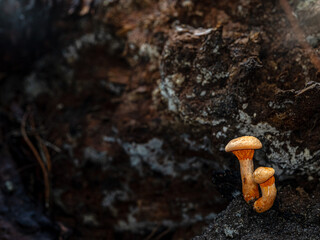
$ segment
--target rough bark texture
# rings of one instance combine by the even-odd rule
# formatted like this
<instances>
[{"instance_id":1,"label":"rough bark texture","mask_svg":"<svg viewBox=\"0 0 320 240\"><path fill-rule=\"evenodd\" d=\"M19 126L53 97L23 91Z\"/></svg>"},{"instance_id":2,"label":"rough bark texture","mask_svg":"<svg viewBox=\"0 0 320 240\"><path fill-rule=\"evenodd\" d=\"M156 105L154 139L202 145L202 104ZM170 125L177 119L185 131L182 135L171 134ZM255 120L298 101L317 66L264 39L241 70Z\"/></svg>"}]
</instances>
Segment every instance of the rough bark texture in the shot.
<instances>
[{"instance_id":1,"label":"rough bark texture","mask_svg":"<svg viewBox=\"0 0 320 240\"><path fill-rule=\"evenodd\" d=\"M52 203L49 216L57 222L50 222L49 230L36 220L38 226L30 236L45 232L52 238L60 234L75 239L189 239L202 231L201 227L216 217L232 198L236 198L225 212L221 213L214 223L219 232L206 232L201 238L228 237L251 236L244 226L252 223L250 219L258 219L251 227L258 229L273 216L279 223L289 218L288 228L296 224L296 231L303 229L311 236L319 226L305 228L298 218L292 217L289 206L295 203L294 193L290 191L279 193L280 208L275 208L265 215L255 215L239 196L241 189L238 161L232 154L223 152L225 145L233 138L245 135L253 135L261 140L263 148L255 152L254 161L255 167L262 165L275 168L278 186L285 185L308 187L311 196L316 189L320 167L320 95L319 70L312 60L310 53L300 41L278 1L239 0L223 1L167 0L159 1L137 0L100 1L67 1L60 13L45 5L34 5L33 11L42 9L49 17L43 19L43 24L47 22L53 37L47 32L39 38L34 34L30 34L40 53L35 55L28 47L24 53L28 61L20 59L22 52L6 50L6 44L21 50L21 36L1 25L1 49L6 52L1 60L6 67L0 70L1 129L0 134L1 151L14 159L23 181L13 182L16 188L29 193L30 201L39 202L29 207L42 216L46 212L34 206L43 204L43 180L41 171L30 150L23 140L20 130L22 116L26 113L35 120L35 130L27 120L27 133L37 149L42 152L36 134L49 146L52 163ZM316 56L320 48L319 23L319 1L290 1L290 3L311 50ZM234 225L232 209L240 207L242 225ZM6 229L11 229L12 219L20 218L0 210L1 219L9 220ZM12 13L7 0L0 7L8 11L0 19L9 20ZM33 16L22 3L21 11L33 23ZM300 201L301 215L312 199ZM12 184L12 179L8 178L1 183L5 189ZM29 227L22 231L19 224L13 223L16 232L28 232ZM37 31L34 25L26 23L32 31ZM311 222L320 215L310 215ZM17 36L16 44L9 36ZM276 229L269 234L278 234ZM23 26L21 32L28 32ZM35 62L29 61L33 55Z\"/></svg>"}]
</instances>

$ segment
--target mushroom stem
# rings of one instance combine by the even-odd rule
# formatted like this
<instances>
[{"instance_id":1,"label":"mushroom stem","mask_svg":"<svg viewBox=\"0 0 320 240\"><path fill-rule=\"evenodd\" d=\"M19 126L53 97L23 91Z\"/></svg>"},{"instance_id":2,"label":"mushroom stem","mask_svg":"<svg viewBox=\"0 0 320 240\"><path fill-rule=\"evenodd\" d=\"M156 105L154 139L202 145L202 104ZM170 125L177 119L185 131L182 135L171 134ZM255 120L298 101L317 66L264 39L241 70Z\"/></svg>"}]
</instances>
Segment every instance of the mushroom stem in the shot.
<instances>
[{"instance_id":1,"label":"mushroom stem","mask_svg":"<svg viewBox=\"0 0 320 240\"><path fill-rule=\"evenodd\" d=\"M242 137L236 138L230 141L225 148L225 152L233 152L237 157L240 163L241 176L242 182L242 189L244 198L247 203L254 200L259 198L259 191L257 183L253 179L253 171L254 169L253 164L253 160L254 150L262 148L261 142L256 138L252 136L244 136Z\"/></svg>"},{"instance_id":2,"label":"mushroom stem","mask_svg":"<svg viewBox=\"0 0 320 240\"><path fill-rule=\"evenodd\" d=\"M262 197L257 200L254 204L254 210L259 213L260 213L264 212L268 210L272 207L277 194L277 190L275 186L274 170L273 168L263 167L258 167L253 174L253 178L255 182L259 184L261 189L262 195Z\"/></svg>"},{"instance_id":3,"label":"mushroom stem","mask_svg":"<svg viewBox=\"0 0 320 240\"><path fill-rule=\"evenodd\" d=\"M254 210L259 213L260 213L264 212L268 210L272 207L277 194L277 190L275 186L275 179L273 175L270 179L260 185L261 190L262 194L262 197L257 200L254 204Z\"/></svg>"},{"instance_id":4,"label":"mushroom stem","mask_svg":"<svg viewBox=\"0 0 320 240\"><path fill-rule=\"evenodd\" d=\"M245 201L248 202L252 201L259 198L259 193L258 184L254 182L253 175L254 168L253 164L253 160L254 150L237 150L232 152L237 156L240 164L241 177L242 181L242 190Z\"/></svg>"}]
</instances>

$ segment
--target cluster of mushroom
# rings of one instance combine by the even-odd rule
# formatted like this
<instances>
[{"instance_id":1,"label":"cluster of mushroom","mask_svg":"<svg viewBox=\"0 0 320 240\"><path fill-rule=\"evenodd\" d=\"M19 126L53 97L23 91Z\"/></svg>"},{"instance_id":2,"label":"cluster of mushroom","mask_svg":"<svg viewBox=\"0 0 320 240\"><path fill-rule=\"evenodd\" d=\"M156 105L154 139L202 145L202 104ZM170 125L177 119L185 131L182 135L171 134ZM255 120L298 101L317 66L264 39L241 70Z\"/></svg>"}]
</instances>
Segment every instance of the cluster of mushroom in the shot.
<instances>
[{"instance_id":1,"label":"cluster of mushroom","mask_svg":"<svg viewBox=\"0 0 320 240\"><path fill-rule=\"evenodd\" d=\"M275 170L269 167L259 167L254 172L253 160L254 150L262 148L261 142L256 138L252 136L245 136L237 138L230 141L225 148L225 152L233 152L238 159L240 163L240 167L242 183L242 190L244 198L247 203L255 201L254 204L254 210L259 213L265 212L270 209L273 205L277 192L275 185L275 180L274 176ZM261 189L262 197L260 197L258 186L259 183Z\"/></svg>"}]
</instances>

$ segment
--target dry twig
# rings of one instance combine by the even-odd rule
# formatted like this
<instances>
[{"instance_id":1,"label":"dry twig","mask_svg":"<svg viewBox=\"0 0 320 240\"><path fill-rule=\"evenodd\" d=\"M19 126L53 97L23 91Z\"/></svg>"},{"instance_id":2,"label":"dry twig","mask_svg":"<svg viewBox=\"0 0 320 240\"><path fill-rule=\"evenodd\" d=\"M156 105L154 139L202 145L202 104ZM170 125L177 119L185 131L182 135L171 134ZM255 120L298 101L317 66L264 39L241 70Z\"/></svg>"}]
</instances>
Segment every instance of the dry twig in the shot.
<instances>
[{"instance_id":1,"label":"dry twig","mask_svg":"<svg viewBox=\"0 0 320 240\"><path fill-rule=\"evenodd\" d=\"M46 164L46 166L49 174L51 171L51 166L52 166L51 162L51 158L48 150L47 147L42 140L39 135L37 131L35 131L35 124L33 116L31 114L30 119L30 123L32 130L35 134L35 137L39 145L39 148L42 154L40 155L44 156L42 158Z\"/></svg>"},{"instance_id":2,"label":"dry twig","mask_svg":"<svg viewBox=\"0 0 320 240\"><path fill-rule=\"evenodd\" d=\"M27 112L23 117L21 125L21 133L25 141L31 150L41 168L43 174L45 189L45 204L47 208L49 207L50 195L50 189L49 176L48 171L43 160L41 159L40 155L30 140L26 132L26 128Z\"/></svg>"},{"instance_id":3,"label":"dry twig","mask_svg":"<svg viewBox=\"0 0 320 240\"><path fill-rule=\"evenodd\" d=\"M148 240L152 239L152 238L156 233L159 228L159 226L156 226L152 231L147 237L145 240Z\"/></svg>"},{"instance_id":4,"label":"dry twig","mask_svg":"<svg viewBox=\"0 0 320 240\"><path fill-rule=\"evenodd\" d=\"M163 232L156 237L155 240L159 240L170 232L172 230L169 228Z\"/></svg>"}]
</instances>

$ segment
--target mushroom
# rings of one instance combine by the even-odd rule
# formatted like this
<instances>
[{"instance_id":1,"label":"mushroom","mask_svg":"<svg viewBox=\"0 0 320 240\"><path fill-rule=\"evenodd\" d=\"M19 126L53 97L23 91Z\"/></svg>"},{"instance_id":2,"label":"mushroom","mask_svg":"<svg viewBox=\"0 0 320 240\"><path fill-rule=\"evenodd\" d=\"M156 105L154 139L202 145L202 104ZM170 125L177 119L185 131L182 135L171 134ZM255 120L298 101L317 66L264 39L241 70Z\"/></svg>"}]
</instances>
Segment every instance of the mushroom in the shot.
<instances>
[{"instance_id":1,"label":"mushroom","mask_svg":"<svg viewBox=\"0 0 320 240\"><path fill-rule=\"evenodd\" d=\"M252 175L254 170L253 161L254 149L260 149L262 146L261 142L256 138L252 136L245 136L237 138L230 141L225 148L226 153L231 151L235 154L239 161L240 165L241 176L242 182L242 190L244 198L247 203L254 200L259 198L259 193L258 184L255 183Z\"/></svg>"},{"instance_id":2,"label":"mushroom","mask_svg":"<svg viewBox=\"0 0 320 240\"><path fill-rule=\"evenodd\" d=\"M273 168L267 167L259 167L254 171L253 175L254 181L260 185L261 191L262 193L262 197L257 200L254 204L254 210L259 213L260 213L264 212L268 210L272 207L277 194L277 190L275 186L275 180L274 175L275 171Z\"/></svg>"}]
</instances>

